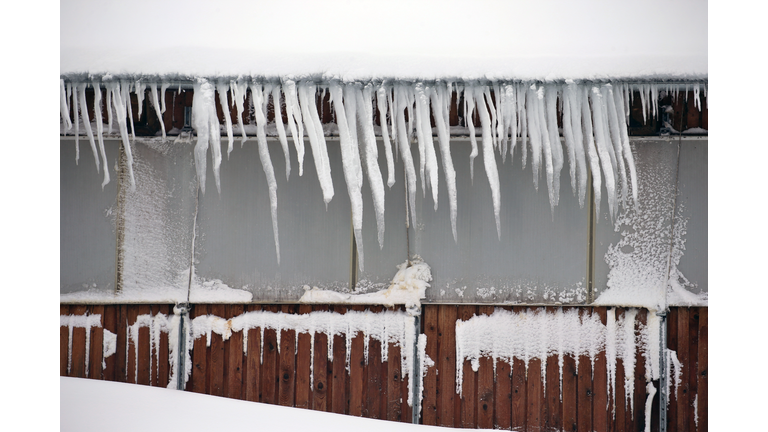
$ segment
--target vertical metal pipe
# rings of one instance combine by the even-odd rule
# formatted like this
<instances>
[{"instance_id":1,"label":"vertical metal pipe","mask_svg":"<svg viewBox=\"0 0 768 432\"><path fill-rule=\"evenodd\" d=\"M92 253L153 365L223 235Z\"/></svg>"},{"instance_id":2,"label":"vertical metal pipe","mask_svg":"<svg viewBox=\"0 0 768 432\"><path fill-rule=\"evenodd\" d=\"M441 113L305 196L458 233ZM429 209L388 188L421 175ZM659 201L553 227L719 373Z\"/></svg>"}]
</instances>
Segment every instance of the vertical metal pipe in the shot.
<instances>
[{"instance_id":1,"label":"vertical metal pipe","mask_svg":"<svg viewBox=\"0 0 768 432\"><path fill-rule=\"evenodd\" d=\"M667 311L662 311L657 313L661 317L660 330L660 358L659 403L659 432L666 432L667 428L667 414L668 396L667 392L668 384L668 376L667 371L669 366L667 360Z\"/></svg>"},{"instance_id":2,"label":"vertical metal pipe","mask_svg":"<svg viewBox=\"0 0 768 432\"><path fill-rule=\"evenodd\" d=\"M420 424L421 402L420 393L421 395L421 372L420 368L421 364L419 353L418 343L421 332L420 324L421 318L421 307L414 317L414 335L415 333L413 348L413 368L410 379L411 379L412 397L412 424Z\"/></svg>"},{"instance_id":3,"label":"vertical metal pipe","mask_svg":"<svg viewBox=\"0 0 768 432\"><path fill-rule=\"evenodd\" d=\"M179 315L178 338L178 345L176 362L177 366L177 372L176 376L177 380L176 385L176 389L181 391L185 390L186 384L186 341L188 314L188 303L178 305L174 308L174 312Z\"/></svg>"}]
</instances>

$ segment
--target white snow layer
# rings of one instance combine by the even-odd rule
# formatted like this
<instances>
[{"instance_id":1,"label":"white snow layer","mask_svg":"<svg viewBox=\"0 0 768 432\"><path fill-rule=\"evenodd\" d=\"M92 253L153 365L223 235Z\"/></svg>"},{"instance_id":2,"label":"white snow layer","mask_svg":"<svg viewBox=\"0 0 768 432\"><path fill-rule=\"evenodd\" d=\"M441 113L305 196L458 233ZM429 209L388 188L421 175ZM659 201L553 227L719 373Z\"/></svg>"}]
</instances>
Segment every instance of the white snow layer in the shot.
<instances>
[{"instance_id":1,"label":"white snow layer","mask_svg":"<svg viewBox=\"0 0 768 432\"><path fill-rule=\"evenodd\" d=\"M362 232L364 171L370 184L377 224L379 246L384 247L384 181L378 162L379 154L375 139L374 118L378 111L388 169L387 186L396 183L391 145L403 160L409 213L415 212L415 196L418 179L424 196L430 189L435 211L438 205L438 172L442 168L448 193L452 233L456 242L457 195L454 165L450 150L450 128L448 120L454 88L457 104L464 100L466 111L465 118L473 147L469 165L478 154L472 115L476 112L481 122L483 164L490 186L497 232L500 239L500 184L496 157L513 153L520 137L524 166L527 162L529 141L534 186L538 188L539 172L544 171L552 212L559 201L559 178L567 156L572 190L583 207L586 195L588 162L592 173L595 202L599 205L604 184L612 221L617 219L621 209L638 203L636 169L627 134L628 97L637 90L643 99L644 116L657 112L656 102L660 90L656 85L619 82L580 82L548 83L513 81L463 81L369 82L349 83L333 80L318 83L310 80L296 81L286 78L279 81L240 78L213 84L213 79L197 78L194 82L192 123L197 132L195 161L201 192L205 193L207 152L210 148L216 187L220 194L221 134L223 128L228 140L227 156L232 152L233 128L229 115L227 89L231 89L238 114L238 128L246 139L244 125L240 124L246 92L250 91L256 123L255 129L262 166L268 182L276 255L280 262L277 208L277 182L266 143L267 103L271 95L275 108L275 129L286 158L290 157L286 132L282 120L282 100L298 160L299 176L303 175L304 149L303 135L306 130L325 203L331 202L334 194L324 130L317 109L317 97L329 91L341 143L343 172L350 200L360 270L364 270ZM136 186L126 115L133 126L131 110L127 109L131 93L141 96L149 90L155 111L162 112L155 95L159 83L161 89L169 87L169 81L116 80L110 75L74 83L60 82L62 133L70 131L69 112L74 112L76 145L82 116L98 171L99 159L87 112L85 87L93 87L100 105L101 85L107 89L107 99L113 103L125 152L132 191ZM96 110L99 150L103 147L103 130L100 110ZM216 91L225 114L225 125L220 125L215 104ZM418 149L418 177L410 149L413 137ZM435 120L441 163L438 165L431 118ZM558 124L558 109L563 113L563 136L561 140ZM286 177L290 175L291 160L286 159ZM104 185L110 180L105 170Z\"/></svg>"},{"instance_id":2,"label":"white snow layer","mask_svg":"<svg viewBox=\"0 0 768 432\"><path fill-rule=\"evenodd\" d=\"M60 377L60 431L65 432L92 432L108 430L116 432L132 432L146 429L151 423L151 428L159 430L252 430L256 424L259 430L268 431L288 430L322 432L357 431L376 432L427 431L444 432L458 429L388 421L232 399L190 392L171 390L162 388L99 380L67 377ZM172 415L172 413L200 413L205 415Z\"/></svg>"}]
</instances>

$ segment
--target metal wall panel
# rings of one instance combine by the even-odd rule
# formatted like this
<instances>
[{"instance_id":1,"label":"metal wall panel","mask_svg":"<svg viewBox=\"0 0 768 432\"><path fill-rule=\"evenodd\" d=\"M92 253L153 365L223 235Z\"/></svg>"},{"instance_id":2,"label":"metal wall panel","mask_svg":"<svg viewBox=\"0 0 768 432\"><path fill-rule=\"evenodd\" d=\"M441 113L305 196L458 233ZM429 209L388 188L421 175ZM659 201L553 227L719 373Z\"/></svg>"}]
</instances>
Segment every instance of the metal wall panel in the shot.
<instances>
[{"instance_id":1,"label":"metal wall panel","mask_svg":"<svg viewBox=\"0 0 768 432\"><path fill-rule=\"evenodd\" d=\"M500 156L496 156L500 182L500 207L501 239L497 235L490 187L483 161L481 140L478 136L479 155L474 162L474 181L470 177L470 142L464 138L451 140L451 152L456 174L457 200L457 243L452 236L447 192L442 164L440 168L438 210L434 212L431 191L424 198L420 185L417 194L416 222L410 232L411 251L420 255L432 268L433 283L427 294L427 302L489 303L512 302L583 304L586 300L587 248L588 232L588 205L580 208L571 188L567 160L561 174L559 205L551 212L546 183L542 170L538 191L534 188L529 157L527 168L523 170L519 144L512 158L503 163ZM418 152L414 150L414 160L418 161Z\"/></svg>"},{"instance_id":2,"label":"metal wall panel","mask_svg":"<svg viewBox=\"0 0 768 432\"><path fill-rule=\"evenodd\" d=\"M81 136L79 164L75 162L75 139L62 139L60 143L60 294L88 290L114 292L116 280L116 243L115 220L117 213L116 199L117 195L117 174L116 170L119 142L115 140L105 140L105 148L108 165L111 181L102 189L103 172L97 173L92 152L87 138Z\"/></svg>"},{"instance_id":3,"label":"metal wall panel","mask_svg":"<svg viewBox=\"0 0 768 432\"><path fill-rule=\"evenodd\" d=\"M691 284L681 283L691 293L707 292L707 140L683 139L680 143L680 165L677 213L675 220L676 230L672 233L672 215L675 201L678 142L676 138L660 139L632 140L632 147L637 169L639 212L629 206L623 207L615 227L609 219L607 198L603 195L595 236L595 298L611 288L617 288L646 304L649 297L663 295L671 263ZM670 249L680 262L675 266L676 259L670 260ZM612 297L618 293L613 289Z\"/></svg>"},{"instance_id":4,"label":"metal wall panel","mask_svg":"<svg viewBox=\"0 0 768 432\"><path fill-rule=\"evenodd\" d=\"M211 164L209 159L206 192L200 202L196 251L196 274L206 280L218 279L232 288L243 288L253 292L253 301L297 301L303 293L303 285L315 286L326 289L348 289L350 283L351 211L341 163L340 149L337 140L328 140L328 148L334 192L333 198L326 208L321 191L309 142L305 139L304 173L300 178L295 150L291 141L291 173L288 182L285 175L285 160L280 143L270 139L268 145L277 183L277 207L281 260L278 266L275 250L267 180L260 161L256 138L247 141L241 149L237 143L229 159L226 154L226 139L222 139L221 194L216 191Z\"/></svg>"}]
</instances>

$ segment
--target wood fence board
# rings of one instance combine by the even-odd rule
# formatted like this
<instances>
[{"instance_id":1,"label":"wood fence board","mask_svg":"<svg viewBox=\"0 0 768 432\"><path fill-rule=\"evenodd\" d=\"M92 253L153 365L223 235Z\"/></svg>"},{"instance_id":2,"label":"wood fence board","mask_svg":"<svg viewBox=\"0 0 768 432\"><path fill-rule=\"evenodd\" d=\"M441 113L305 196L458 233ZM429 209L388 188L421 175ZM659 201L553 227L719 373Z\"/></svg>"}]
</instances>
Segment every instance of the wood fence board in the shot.
<instances>
[{"instance_id":1,"label":"wood fence board","mask_svg":"<svg viewBox=\"0 0 768 432\"><path fill-rule=\"evenodd\" d=\"M635 362L635 366L634 403L633 409L629 414L633 418L632 427L626 430L645 430L644 407L645 407L646 397L645 363L645 359L644 355L640 350L636 350ZM636 335L640 333L640 328L647 325L647 309L639 309L636 318Z\"/></svg>"},{"instance_id":2,"label":"wood fence board","mask_svg":"<svg viewBox=\"0 0 768 432\"><path fill-rule=\"evenodd\" d=\"M460 409L461 427L469 428L474 427L477 423L476 417L477 401L477 372L473 371L470 360L463 360L463 380ZM474 306L463 305L458 307L458 319L466 322L476 315L478 307ZM457 363L462 360L457 358Z\"/></svg>"},{"instance_id":3,"label":"wood fence board","mask_svg":"<svg viewBox=\"0 0 768 432\"><path fill-rule=\"evenodd\" d=\"M677 417L678 419L677 410L678 406L674 383L674 376L670 375L671 384L669 387L670 390L667 396L668 409L667 410L667 432L678 432ZM679 346L678 337L678 322L679 314L677 308L671 308L667 315L667 329L668 339L667 348L674 351L678 351ZM671 368L671 364L667 366Z\"/></svg>"},{"instance_id":4,"label":"wood fence board","mask_svg":"<svg viewBox=\"0 0 768 432\"><path fill-rule=\"evenodd\" d=\"M146 326L139 327L138 336L138 354L136 358L137 368L137 383L144 385L150 385L151 352L150 328ZM151 312L150 305L145 304L137 306L137 317L143 315L150 315Z\"/></svg>"},{"instance_id":5,"label":"wood fence board","mask_svg":"<svg viewBox=\"0 0 768 432\"><path fill-rule=\"evenodd\" d=\"M428 369L423 381L422 419L422 423L426 425L437 425L437 367L432 367ZM427 338L427 345L425 351L426 355L434 361L438 360L438 312L441 306L435 305L423 305L423 332ZM390 385L394 384L390 371ZM392 346L390 343L390 352L392 352ZM392 405L392 399L390 396L390 405Z\"/></svg>"},{"instance_id":6,"label":"wood fence board","mask_svg":"<svg viewBox=\"0 0 768 432\"><path fill-rule=\"evenodd\" d=\"M573 356L565 356L563 363L562 392L562 419L564 431L576 432L578 430L577 413L577 385L578 375L576 372L576 361Z\"/></svg>"},{"instance_id":7,"label":"wood fence board","mask_svg":"<svg viewBox=\"0 0 768 432\"><path fill-rule=\"evenodd\" d=\"M455 324L457 317L457 307L450 305L440 306L440 311L438 319L439 356L436 363L439 371L438 377L437 422L439 426L444 426L455 427L455 406L454 397L456 394L455 387L456 371Z\"/></svg>"},{"instance_id":8,"label":"wood fence board","mask_svg":"<svg viewBox=\"0 0 768 432\"><path fill-rule=\"evenodd\" d=\"M401 348L393 343L389 343L388 359L386 363L387 367L387 401L386 416L387 420L398 421L404 421L402 410L402 385L403 387L401 372Z\"/></svg>"},{"instance_id":9,"label":"wood fence board","mask_svg":"<svg viewBox=\"0 0 768 432\"><path fill-rule=\"evenodd\" d=\"M355 335L351 341L349 376L350 389L349 396L349 414L356 416L363 416L365 388L366 386L365 370L364 339L367 336L360 332ZM360 312L364 310L363 306L356 305L351 307L352 310Z\"/></svg>"},{"instance_id":10,"label":"wood fence board","mask_svg":"<svg viewBox=\"0 0 768 432\"><path fill-rule=\"evenodd\" d=\"M593 432L592 415L593 395L592 366L589 357L581 355L578 359L577 397L577 414L578 432ZM584 308L580 310L582 317L592 311L592 308Z\"/></svg>"},{"instance_id":11,"label":"wood fence board","mask_svg":"<svg viewBox=\"0 0 768 432\"><path fill-rule=\"evenodd\" d=\"M60 326L60 376L68 376L68 368L70 355L69 352L69 328L66 326ZM69 316L70 305L60 305L60 316Z\"/></svg>"},{"instance_id":12,"label":"wood fence board","mask_svg":"<svg viewBox=\"0 0 768 432\"><path fill-rule=\"evenodd\" d=\"M294 330L284 328L281 332L279 359L279 373L278 404L285 406L294 406L295 400L295 385L296 349L296 334ZM297 310L297 305L283 305L281 309L283 314L294 314Z\"/></svg>"},{"instance_id":13,"label":"wood fence board","mask_svg":"<svg viewBox=\"0 0 768 432\"><path fill-rule=\"evenodd\" d=\"M527 366L523 359L514 357L512 367L512 418L511 422L513 428L521 428L525 431L527 424L527 400L528 396L527 391ZM520 313L526 310L526 308L516 306L511 310L515 313Z\"/></svg>"},{"instance_id":14,"label":"wood fence board","mask_svg":"<svg viewBox=\"0 0 768 432\"><path fill-rule=\"evenodd\" d=\"M382 373L381 342L372 338L368 335L363 336L368 339L369 348L367 364L365 368L367 372L366 385L365 417L369 418L378 419L385 418L382 414L382 395L385 395L384 401L386 401L385 388L382 384ZM379 306L370 306L369 311L373 313L382 313L383 307Z\"/></svg>"},{"instance_id":15,"label":"wood fence board","mask_svg":"<svg viewBox=\"0 0 768 432\"><path fill-rule=\"evenodd\" d=\"M708 334L708 307L702 307L699 312L698 333L697 391L698 397L697 404L698 432L708 432Z\"/></svg>"},{"instance_id":16,"label":"wood fence board","mask_svg":"<svg viewBox=\"0 0 768 432\"><path fill-rule=\"evenodd\" d=\"M346 403L347 399L346 382L347 371L346 370L346 343L343 336L333 335L333 351L331 393L331 411L335 413L343 414L348 413ZM338 313L342 314L346 313L346 307L342 306L333 306L332 311Z\"/></svg>"},{"instance_id":17,"label":"wood fence board","mask_svg":"<svg viewBox=\"0 0 768 432\"><path fill-rule=\"evenodd\" d=\"M103 330L107 330L116 335L117 333L117 307L113 305L109 305L104 307L104 315L102 320ZM105 366L102 372L102 379L112 381L116 381L115 372L115 363L116 353L103 360L105 364Z\"/></svg>"},{"instance_id":18,"label":"wood fence board","mask_svg":"<svg viewBox=\"0 0 768 432\"><path fill-rule=\"evenodd\" d=\"M264 329L263 340L262 355L263 359L261 367L262 402L272 404L278 404L278 399L277 388L279 384L279 380L278 376L279 370L279 363L278 351L277 336L276 329ZM265 311L276 313L279 311L279 306L270 305L263 307Z\"/></svg>"},{"instance_id":19,"label":"wood fence board","mask_svg":"<svg viewBox=\"0 0 768 432\"><path fill-rule=\"evenodd\" d=\"M494 362L492 358L483 356L479 362L479 369L477 375L477 427L487 429L493 429L494 425ZM494 311L494 307L490 306L479 306L477 312L481 315L491 315Z\"/></svg>"},{"instance_id":20,"label":"wood fence board","mask_svg":"<svg viewBox=\"0 0 768 432\"><path fill-rule=\"evenodd\" d=\"M324 333L316 333L312 336L314 340L313 380L312 397L312 409L320 411L327 411L331 408L328 402L330 399L330 390L328 376L332 376L332 362L328 362L328 336ZM320 305L312 309L319 311L328 311L328 305Z\"/></svg>"},{"instance_id":21,"label":"wood fence board","mask_svg":"<svg viewBox=\"0 0 768 432\"><path fill-rule=\"evenodd\" d=\"M190 380L187 386L189 390L199 393L206 393L207 351L207 338L203 336L193 341L192 358L192 368ZM199 316L204 316L209 313L208 305L193 305L189 314L190 320L190 326L192 320Z\"/></svg>"},{"instance_id":22,"label":"wood fence board","mask_svg":"<svg viewBox=\"0 0 768 432\"><path fill-rule=\"evenodd\" d=\"M126 311L126 342L128 349L127 348L126 377L126 381L130 383L138 383L138 369L137 358L138 346L136 345L137 337L132 334L128 338L128 327L132 325L137 321L138 313L138 305L129 305Z\"/></svg>"},{"instance_id":23,"label":"wood fence board","mask_svg":"<svg viewBox=\"0 0 768 432\"><path fill-rule=\"evenodd\" d=\"M688 422L688 407L690 404L688 398L689 389L687 376L690 370L689 368L690 364L689 352L690 338L688 337L689 319L689 308L677 308L677 312L678 316L677 325L678 347L677 352L678 358L682 366L682 380L675 393L675 388L674 377L672 377L672 391L675 395L677 414L676 418L678 431L689 431L690 429Z\"/></svg>"},{"instance_id":24,"label":"wood fence board","mask_svg":"<svg viewBox=\"0 0 768 432\"><path fill-rule=\"evenodd\" d=\"M233 332L227 343L227 360L226 395L231 398L238 399L243 399L243 331ZM244 311L243 305L229 305L228 317L233 318L242 315Z\"/></svg>"},{"instance_id":25,"label":"wood fence board","mask_svg":"<svg viewBox=\"0 0 768 432\"><path fill-rule=\"evenodd\" d=\"M596 355L595 364L592 374L593 388L593 430L597 432L604 432L608 431L608 422L610 414L610 403L608 391L607 363L605 351L601 351ZM592 314L597 313L603 325L607 324L607 310L604 308L593 308Z\"/></svg>"},{"instance_id":26,"label":"wood fence board","mask_svg":"<svg viewBox=\"0 0 768 432\"><path fill-rule=\"evenodd\" d=\"M295 378L295 406L299 408L311 409L311 395L312 389L310 384L312 352L311 349L311 341L314 336L314 334L302 333L296 335L297 341L296 365ZM309 314L312 310L312 306L308 305L300 305L297 312L301 314Z\"/></svg>"},{"instance_id":27,"label":"wood fence board","mask_svg":"<svg viewBox=\"0 0 768 432\"><path fill-rule=\"evenodd\" d=\"M128 305L120 305L117 309L116 320L117 324L116 333L116 353L114 357L115 371L115 380L118 382L128 382L127 356L127 337Z\"/></svg>"},{"instance_id":28,"label":"wood fence board","mask_svg":"<svg viewBox=\"0 0 768 432\"><path fill-rule=\"evenodd\" d=\"M612 405L612 411L609 418L609 430L615 431L624 430L626 421L625 419L627 404L625 393L625 383L624 364L623 360L618 358L621 351L621 347L617 345L617 356L615 372L615 382L614 399ZM615 314L617 323L626 316L626 309L622 308L616 308Z\"/></svg>"},{"instance_id":29,"label":"wood fence board","mask_svg":"<svg viewBox=\"0 0 768 432\"><path fill-rule=\"evenodd\" d=\"M689 340L689 350L688 355L689 359L685 368L684 376L686 381L687 398L687 404L686 411L688 415L687 421L690 429L696 429L696 422L694 409L691 409L698 394L698 379L697 375L698 365L698 331L700 315L700 308L690 308L689 313L688 327L686 330Z\"/></svg>"},{"instance_id":30,"label":"wood fence board","mask_svg":"<svg viewBox=\"0 0 768 432\"><path fill-rule=\"evenodd\" d=\"M245 384L245 399L250 401L259 402L262 400L261 389L261 328L253 328L248 330L247 351L245 357L246 364L243 376ZM246 307L248 312L257 312L263 308L259 305L250 305Z\"/></svg>"},{"instance_id":31,"label":"wood fence board","mask_svg":"<svg viewBox=\"0 0 768 432\"><path fill-rule=\"evenodd\" d=\"M538 431L544 429L545 423L544 407L545 403L544 396L544 387L542 384L542 359L534 358L529 360L526 385L526 418L527 430Z\"/></svg>"},{"instance_id":32,"label":"wood fence board","mask_svg":"<svg viewBox=\"0 0 768 432\"><path fill-rule=\"evenodd\" d=\"M89 306L89 315L101 315L101 326L91 328L89 355L89 365L88 378L97 379L102 379L103 338L104 306L102 305Z\"/></svg>"},{"instance_id":33,"label":"wood fence board","mask_svg":"<svg viewBox=\"0 0 768 432\"><path fill-rule=\"evenodd\" d=\"M554 428L558 430L563 430L562 413L562 406L560 382L560 377L559 360L557 355L550 355L546 361L546 369L547 377L545 385L546 392L544 408L546 421L545 424L547 428Z\"/></svg>"},{"instance_id":34,"label":"wood fence board","mask_svg":"<svg viewBox=\"0 0 768 432\"><path fill-rule=\"evenodd\" d=\"M75 327L72 332L72 344L71 367L69 376L83 378L85 377L85 356L86 330L81 327ZM77 305L72 307L70 311L71 315L77 316L84 315L87 311L87 307L83 305Z\"/></svg>"}]
</instances>

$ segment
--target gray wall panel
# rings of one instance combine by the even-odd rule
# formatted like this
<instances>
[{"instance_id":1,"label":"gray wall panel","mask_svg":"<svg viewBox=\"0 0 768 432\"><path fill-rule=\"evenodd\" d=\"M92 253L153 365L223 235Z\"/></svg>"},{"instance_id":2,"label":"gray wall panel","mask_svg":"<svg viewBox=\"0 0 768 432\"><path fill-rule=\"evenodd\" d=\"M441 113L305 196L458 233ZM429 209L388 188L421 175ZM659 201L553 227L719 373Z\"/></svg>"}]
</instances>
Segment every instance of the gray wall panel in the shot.
<instances>
[{"instance_id":1,"label":"gray wall panel","mask_svg":"<svg viewBox=\"0 0 768 432\"><path fill-rule=\"evenodd\" d=\"M117 174L118 140L105 140L105 148L111 181L102 189L103 172L97 174L92 152L87 138L82 137L80 141L80 157L79 164L75 164L75 143L73 139L62 139L60 143L60 290L61 294L89 289L110 292L114 291L116 280L116 237L115 226L117 187Z\"/></svg>"}]
</instances>

